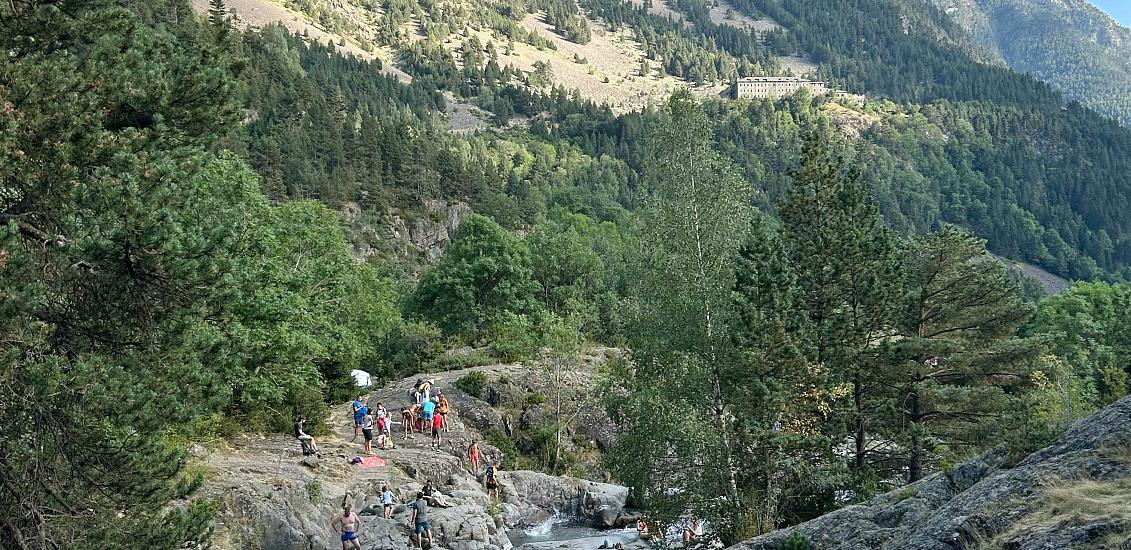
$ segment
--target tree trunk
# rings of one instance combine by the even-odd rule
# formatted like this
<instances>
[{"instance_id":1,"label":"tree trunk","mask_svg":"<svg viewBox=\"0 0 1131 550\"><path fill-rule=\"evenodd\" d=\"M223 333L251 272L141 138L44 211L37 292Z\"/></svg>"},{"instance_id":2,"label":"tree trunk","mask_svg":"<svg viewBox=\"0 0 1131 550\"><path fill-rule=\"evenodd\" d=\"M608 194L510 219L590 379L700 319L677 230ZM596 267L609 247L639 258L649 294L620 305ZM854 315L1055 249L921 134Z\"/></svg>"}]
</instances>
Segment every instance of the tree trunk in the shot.
<instances>
[{"instance_id":1,"label":"tree trunk","mask_svg":"<svg viewBox=\"0 0 1131 550\"><path fill-rule=\"evenodd\" d=\"M854 439L855 447L854 473L859 477L863 473L866 463L866 457L865 422L863 408L863 386L862 375L860 371L856 370L853 380L853 391L854 405L856 414Z\"/></svg>"},{"instance_id":2,"label":"tree trunk","mask_svg":"<svg viewBox=\"0 0 1131 550\"><path fill-rule=\"evenodd\" d=\"M922 478L922 458L923 452L921 442L918 435L917 424L921 421L920 412L920 403L917 391L912 391L909 396L910 404L910 412L911 434L908 482L915 482Z\"/></svg>"}]
</instances>

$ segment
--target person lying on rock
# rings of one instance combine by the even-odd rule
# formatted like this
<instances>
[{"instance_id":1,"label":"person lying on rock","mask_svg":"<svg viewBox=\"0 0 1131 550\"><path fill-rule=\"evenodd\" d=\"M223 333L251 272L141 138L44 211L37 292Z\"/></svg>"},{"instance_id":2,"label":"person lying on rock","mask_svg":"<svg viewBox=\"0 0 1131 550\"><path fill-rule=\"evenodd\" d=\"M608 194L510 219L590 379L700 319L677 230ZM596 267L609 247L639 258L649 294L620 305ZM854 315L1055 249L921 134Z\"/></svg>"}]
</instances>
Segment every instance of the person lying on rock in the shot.
<instances>
[{"instance_id":1,"label":"person lying on rock","mask_svg":"<svg viewBox=\"0 0 1131 550\"><path fill-rule=\"evenodd\" d=\"M416 500L409 506L413 509L410 520L410 526L414 527L415 539L418 548L425 548L423 544L423 539L426 534L428 541L428 546L432 546L432 535L429 524L427 520L428 504L422 492L418 492Z\"/></svg>"},{"instance_id":2,"label":"person lying on rock","mask_svg":"<svg viewBox=\"0 0 1131 550\"><path fill-rule=\"evenodd\" d=\"M352 544L356 550L361 550L361 545L358 536L360 530L361 524L359 516L351 510L351 505L347 503L343 505L343 510L341 515L334 518L331 523L331 528L337 532L340 528L342 547L343 550L348 550L349 545Z\"/></svg>"},{"instance_id":3,"label":"person lying on rock","mask_svg":"<svg viewBox=\"0 0 1131 550\"><path fill-rule=\"evenodd\" d=\"M443 500L440 491L434 487L432 480L427 480L421 492L424 496L430 506L441 508L447 508L452 506L451 504Z\"/></svg>"}]
</instances>

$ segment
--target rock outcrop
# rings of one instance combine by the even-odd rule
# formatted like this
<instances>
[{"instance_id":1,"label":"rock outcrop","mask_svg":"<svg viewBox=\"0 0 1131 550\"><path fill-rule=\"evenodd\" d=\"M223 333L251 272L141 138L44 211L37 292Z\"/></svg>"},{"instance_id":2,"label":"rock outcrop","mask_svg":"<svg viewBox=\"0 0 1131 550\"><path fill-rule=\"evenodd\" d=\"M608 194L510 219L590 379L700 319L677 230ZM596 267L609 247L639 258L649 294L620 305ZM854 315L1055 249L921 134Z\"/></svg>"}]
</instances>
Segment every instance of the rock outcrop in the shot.
<instances>
[{"instance_id":1,"label":"rock outcrop","mask_svg":"<svg viewBox=\"0 0 1131 550\"><path fill-rule=\"evenodd\" d=\"M396 448L375 451L386 463L369 469L350 464L351 457L364 454L361 439L353 440L352 418L347 404L336 408L329 421L334 433L318 438L322 457L303 457L295 440L284 435L242 435L228 440L226 446L217 450L197 449L194 455L212 472L200 496L218 501L214 548L309 549L335 548L338 540L328 524L346 502L362 517L361 542L364 550L406 550L413 547L408 524L412 513L406 505L428 481L438 488L449 507L435 507L428 511L436 548L455 550L508 550L513 546L505 530L533 526L557 513L600 527L613 527L622 515L629 490L620 486L529 471L503 471L500 477L502 502L492 505L477 474L470 471L465 452L472 439L478 439L484 462L502 456L499 450L483 440L478 430L498 429L506 422L485 402L453 389L453 382L468 370L434 374L438 387L445 388L454 409L439 449L432 449L430 436L418 433L406 440L401 438L401 426L395 426ZM385 403L399 423L399 409L406 404L414 378L393 383L368 395L369 406ZM393 519L384 519L380 498L381 487L386 485L398 496ZM518 378L522 367L513 364L476 368L489 371L493 377Z\"/></svg>"},{"instance_id":2,"label":"rock outcrop","mask_svg":"<svg viewBox=\"0 0 1131 550\"><path fill-rule=\"evenodd\" d=\"M816 549L841 550L909 549L922 550L956 550L974 548L993 542L991 547L1015 550L1062 549L1078 548L1131 550L1131 396L1070 427L1055 443L1035 453L1014 466L1005 469L1001 454L989 454L967 463L946 474L938 474L876 498L864 504L847 507L791 528L770 533L733 546L731 550L777 550L793 532L800 532ZM1088 492L1105 495L1120 506L1097 507Z\"/></svg>"}]
</instances>

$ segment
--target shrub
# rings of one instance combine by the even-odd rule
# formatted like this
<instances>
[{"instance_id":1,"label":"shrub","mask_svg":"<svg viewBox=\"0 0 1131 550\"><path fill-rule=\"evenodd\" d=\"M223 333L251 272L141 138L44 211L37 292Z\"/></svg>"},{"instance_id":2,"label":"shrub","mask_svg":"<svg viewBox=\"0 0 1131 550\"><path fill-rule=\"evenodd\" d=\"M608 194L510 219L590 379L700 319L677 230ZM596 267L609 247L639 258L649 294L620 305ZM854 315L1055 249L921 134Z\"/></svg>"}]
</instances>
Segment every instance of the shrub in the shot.
<instances>
[{"instance_id":1,"label":"shrub","mask_svg":"<svg viewBox=\"0 0 1131 550\"><path fill-rule=\"evenodd\" d=\"M786 538L783 544L783 550L811 550L812 547L806 537L799 532L795 531Z\"/></svg>"},{"instance_id":2,"label":"shrub","mask_svg":"<svg viewBox=\"0 0 1131 550\"><path fill-rule=\"evenodd\" d=\"M478 398L482 398L487 381L487 376L482 372L477 371L466 374L458 379L454 382L455 387L468 394Z\"/></svg>"},{"instance_id":3,"label":"shrub","mask_svg":"<svg viewBox=\"0 0 1131 550\"><path fill-rule=\"evenodd\" d=\"M407 375L423 371L430 365L443 356L444 348L440 330L434 326L423 322L408 322L394 329L382 351L384 358L401 372Z\"/></svg>"}]
</instances>

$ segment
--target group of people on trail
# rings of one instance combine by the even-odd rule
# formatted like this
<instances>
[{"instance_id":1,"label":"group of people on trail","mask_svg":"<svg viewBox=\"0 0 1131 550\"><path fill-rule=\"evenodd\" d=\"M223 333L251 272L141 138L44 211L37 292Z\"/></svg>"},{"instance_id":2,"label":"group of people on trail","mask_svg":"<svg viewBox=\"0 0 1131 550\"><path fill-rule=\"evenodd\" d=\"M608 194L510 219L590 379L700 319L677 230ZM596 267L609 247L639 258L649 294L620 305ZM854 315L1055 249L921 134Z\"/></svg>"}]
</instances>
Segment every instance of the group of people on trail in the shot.
<instances>
[{"instance_id":1,"label":"group of people on trail","mask_svg":"<svg viewBox=\"0 0 1131 550\"><path fill-rule=\"evenodd\" d=\"M371 411L363 399L363 395L358 395L352 406L354 418L354 441L356 439L360 430L364 438L365 452L368 456L373 454L373 442L375 438L380 449L396 448L392 441L391 426L392 422L388 412L381 402L377 403L375 410Z\"/></svg>"},{"instance_id":2,"label":"group of people on trail","mask_svg":"<svg viewBox=\"0 0 1131 550\"><path fill-rule=\"evenodd\" d=\"M446 416L451 413L451 406L443 392L437 389L433 379L419 379L410 391L412 402L401 410L401 420L404 427L403 440L412 439L414 433L430 431L432 436L431 449L441 451L442 432L447 430ZM373 440L380 449L394 448L392 430L393 419L382 402L370 409L363 395L358 395L352 404L354 430L353 441L363 435L366 455L373 454ZM419 549L432 544L432 533L428 518L429 508L445 508L451 506L443 497L431 480L427 480L412 502L408 504L412 511L408 526L413 527L413 539ZM486 470L480 471L482 454L477 440L472 440L467 450L471 473L482 480L490 497L499 500L499 461L486 460ZM343 503L342 513L332 518L331 528L340 533L343 550L349 550L351 545L358 550L362 547L357 537L361 527L361 520L348 503ZM295 435L302 443L304 452L309 448L313 454L319 451L313 437L305 433L303 424L306 418L298 417L295 424ZM384 518L392 519L396 501L393 493L386 484L381 489L380 497Z\"/></svg>"}]
</instances>

